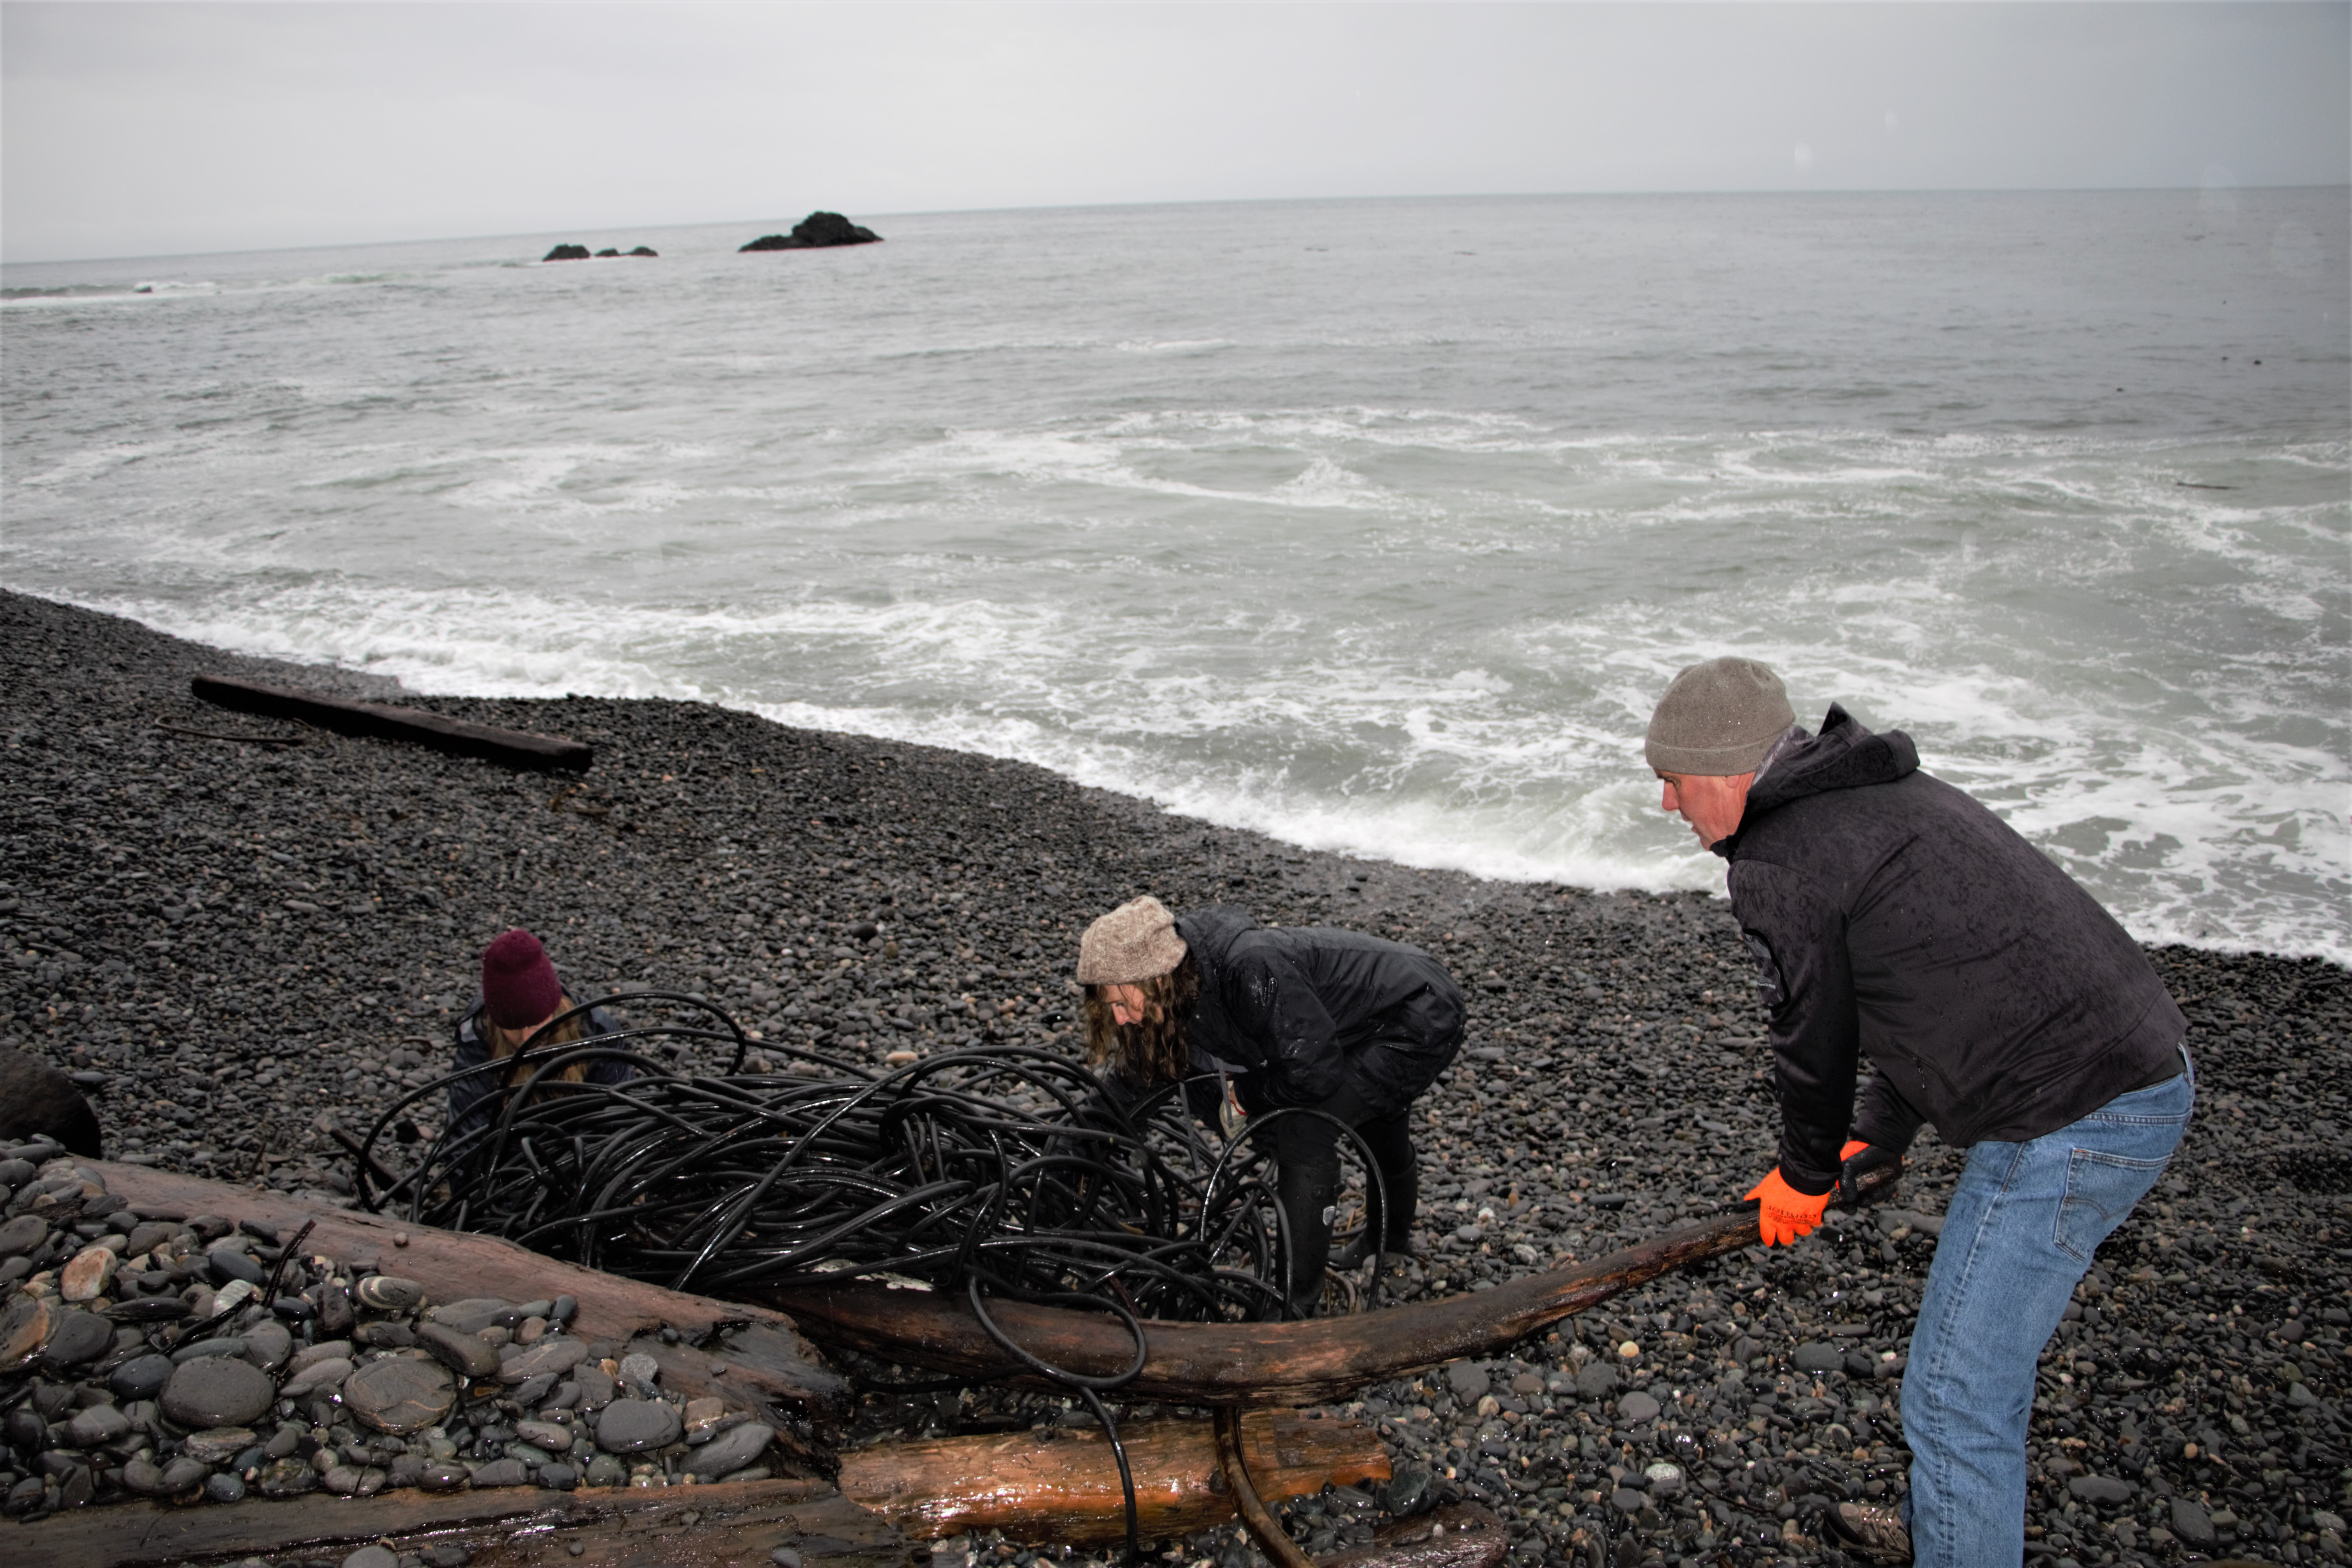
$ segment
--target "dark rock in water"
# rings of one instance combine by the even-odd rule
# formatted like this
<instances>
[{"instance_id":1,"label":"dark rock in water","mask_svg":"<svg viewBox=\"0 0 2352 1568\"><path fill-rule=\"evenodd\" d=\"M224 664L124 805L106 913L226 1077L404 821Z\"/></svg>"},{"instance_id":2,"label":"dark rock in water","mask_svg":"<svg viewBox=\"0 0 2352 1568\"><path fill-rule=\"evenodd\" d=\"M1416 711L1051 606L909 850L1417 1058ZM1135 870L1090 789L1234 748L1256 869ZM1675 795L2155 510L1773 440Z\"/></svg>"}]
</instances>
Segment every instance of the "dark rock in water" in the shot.
<instances>
[{"instance_id":1,"label":"dark rock in water","mask_svg":"<svg viewBox=\"0 0 2352 1568\"><path fill-rule=\"evenodd\" d=\"M18 1050L0 1050L0 1139L21 1142L47 1135L75 1155L102 1159L100 1121L86 1099L68 1075Z\"/></svg>"},{"instance_id":2,"label":"dark rock in water","mask_svg":"<svg viewBox=\"0 0 2352 1568\"><path fill-rule=\"evenodd\" d=\"M1385 1504L1390 1512L1400 1520L1418 1512L1434 1500L1435 1475L1430 1465L1408 1458L1396 1462L1386 1489Z\"/></svg>"},{"instance_id":3,"label":"dark rock in water","mask_svg":"<svg viewBox=\"0 0 2352 1568\"><path fill-rule=\"evenodd\" d=\"M542 258L542 261L551 261L590 258L591 253L585 246L566 243L557 245Z\"/></svg>"},{"instance_id":4,"label":"dark rock in water","mask_svg":"<svg viewBox=\"0 0 2352 1568\"><path fill-rule=\"evenodd\" d=\"M657 258L658 253L650 247L642 245L632 248L626 254L631 257L650 258Z\"/></svg>"},{"instance_id":5,"label":"dark rock in water","mask_svg":"<svg viewBox=\"0 0 2352 1568\"><path fill-rule=\"evenodd\" d=\"M627 1454L662 1447L677 1439L683 1428L679 1415L673 1406L656 1400L620 1399L606 1407L596 1422L595 1434L598 1446L614 1454Z\"/></svg>"},{"instance_id":6,"label":"dark rock in water","mask_svg":"<svg viewBox=\"0 0 2352 1568\"><path fill-rule=\"evenodd\" d=\"M593 252L595 258L617 258L622 254L616 247L608 247Z\"/></svg>"},{"instance_id":7,"label":"dark rock in water","mask_svg":"<svg viewBox=\"0 0 2352 1568\"><path fill-rule=\"evenodd\" d=\"M275 1387L269 1376L247 1362L222 1357L204 1357L178 1365L168 1379L160 1400L164 1415L185 1426L208 1428L247 1426L261 1415L275 1399Z\"/></svg>"},{"instance_id":8,"label":"dark rock in water","mask_svg":"<svg viewBox=\"0 0 2352 1568\"><path fill-rule=\"evenodd\" d=\"M472 1485L484 1489L525 1485L530 1478L528 1469L519 1459L502 1458L483 1465L471 1476Z\"/></svg>"},{"instance_id":9,"label":"dark rock in water","mask_svg":"<svg viewBox=\"0 0 2352 1568\"><path fill-rule=\"evenodd\" d=\"M222 1503L233 1503L242 1500L247 1492L246 1483L237 1474L224 1471L211 1474L205 1482L205 1496L212 1501Z\"/></svg>"},{"instance_id":10,"label":"dark rock in water","mask_svg":"<svg viewBox=\"0 0 2352 1568\"><path fill-rule=\"evenodd\" d=\"M114 1326L96 1314L68 1310L61 1314L50 1333L41 1356L52 1369L78 1366L93 1360L112 1345Z\"/></svg>"},{"instance_id":11,"label":"dark rock in water","mask_svg":"<svg viewBox=\"0 0 2352 1568\"><path fill-rule=\"evenodd\" d=\"M879 242L880 237L868 228L854 224L838 213L817 210L794 226L790 236L771 234L754 240L740 247L740 252L766 251L834 247Z\"/></svg>"},{"instance_id":12,"label":"dark rock in water","mask_svg":"<svg viewBox=\"0 0 2352 1568\"><path fill-rule=\"evenodd\" d=\"M569 1463L552 1462L541 1467L539 1476L540 1484L546 1488L562 1490L573 1490L577 1484L577 1473Z\"/></svg>"}]
</instances>

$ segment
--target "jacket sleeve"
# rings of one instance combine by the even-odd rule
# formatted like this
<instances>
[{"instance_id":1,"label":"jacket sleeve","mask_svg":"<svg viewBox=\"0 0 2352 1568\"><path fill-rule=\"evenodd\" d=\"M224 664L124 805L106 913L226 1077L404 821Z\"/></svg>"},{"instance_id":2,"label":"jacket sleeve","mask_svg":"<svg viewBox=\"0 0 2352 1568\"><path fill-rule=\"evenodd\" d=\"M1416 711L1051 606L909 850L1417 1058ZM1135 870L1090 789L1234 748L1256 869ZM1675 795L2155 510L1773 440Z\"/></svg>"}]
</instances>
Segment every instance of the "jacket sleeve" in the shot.
<instances>
[{"instance_id":1,"label":"jacket sleeve","mask_svg":"<svg viewBox=\"0 0 2352 1568\"><path fill-rule=\"evenodd\" d=\"M613 1058L604 1058L592 1062L583 1076L588 1081L609 1085L630 1081L637 1074L634 1064ZM590 1036L600 1036L616 1032L620 1025L601 1008L592 1008L586 1018L586 1033Z\"/></svg>"},{"instance_id":2,"label":"jacket sleeve","mask_svg":"<svg viewBox=\"0 0 2352 1568\"><path fill-rule=\"evenodd\" d=\"M450 1084L448 1090L448 1110L446 1126L453 1131L460 1126L494 1086L495 1074L478 1073ZM489 1059L488 1048L480 1035L478 1026L480 1005L478 1001L475 1008L461 1018L455 1031L456 1040L452 1070L460 1070L479 1066Z\"/></svg>"},{"instance_id":3,"label":"jacket sleeve","mask_svg":"<svg viewBox=\"0 0 2352 1568\"><path fill-rule=\"evenodd\" d=\"M1275 1105L1303 1106L1320 1103L1341 1087L1343 1062L1335 1023L1304 972L1291 956L1268 944L1240 957L1234 978L1244 1017L1265 1048L1266 1068L1265 1099Z\"/></svg>"},{"instance_id":4,"label":"jacket sleeve","mask_svg":"<svg viewBox=\"0 0 2352 1568\"><path fill-rule=\"evenodd\" d=\"M1779 1161L1781 1178L1801 1194L1818 1194L1833 1189L1843 1169L1838 1155L1852 1124L1859 1055L1859 1020L1841 911L1810 878L1783 866L1753 860L1735 862L1731 873L1732 907L1759 964L1759 996L1768 1009L1782 1122Z\"/></svg>"},{"instance_id":5,"label":"jacket sleeve","mask_svg":"<svg viewBox=\"0 0 2352 1568\"><path fill-rule=\"evenodd\" d=\"M1852 1136L1897 1154L1906 1152L1924 1119L1883 1070L1874 1070L1864 1091Z\"/></svg>"}]
</instances>

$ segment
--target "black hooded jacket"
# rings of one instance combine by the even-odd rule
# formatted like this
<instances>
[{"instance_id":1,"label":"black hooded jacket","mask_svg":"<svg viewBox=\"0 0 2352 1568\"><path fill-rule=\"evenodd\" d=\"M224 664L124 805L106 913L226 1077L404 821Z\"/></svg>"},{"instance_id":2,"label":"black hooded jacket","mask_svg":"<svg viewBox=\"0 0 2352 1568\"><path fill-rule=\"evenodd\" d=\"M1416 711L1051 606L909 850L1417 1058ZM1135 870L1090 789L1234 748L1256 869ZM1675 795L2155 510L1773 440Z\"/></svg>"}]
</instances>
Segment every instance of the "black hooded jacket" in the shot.
<instances>
[{"instance_id":1,"label":"black hooded jacket","mask_svg":"<svg viewBox=\"0 0 2352 1568\"><path fill-rule=\"evenodd\" d=\"M1739 829L1714 847L1728 860L1731 908L1758 959L1782 1105L1781 1175L1799 1192L1822 1193L1834 1184L1848 1134L1900 1152L1925 1119L1953 1146L2042 1137L2176 1068L2187 1023L2139 946L2088 893L1983 805L1918 770L1916 749L1901 731L1874 735L1832 704L1818 737L1793 731L1752 784ZM1861 1056L1876 1067L1856 1119L1853 1094Z\"/></svg>"},{"instance_id":2,"label":"black hooded jacket","mask_svg":"<svg viewBox=\"0 0 2352 1568\"><path fill-rule=\"evenodd\" d=\"M1175 923L1200 973L1200 995L1188 1034L1196 1070L1234 1069L1247 1074L1244 1094L1258 1107L1316 1105L1328 1099L1347 1078L1373 1109L1386 1114L1403 1109L1451 1063L1464 1036L1465 1015L1460 992L1443 964L1417 948L1350 931L1321 928L1262 929L1244 910L1212 905L1180 917Z\"/></svg>"}]
</instances>

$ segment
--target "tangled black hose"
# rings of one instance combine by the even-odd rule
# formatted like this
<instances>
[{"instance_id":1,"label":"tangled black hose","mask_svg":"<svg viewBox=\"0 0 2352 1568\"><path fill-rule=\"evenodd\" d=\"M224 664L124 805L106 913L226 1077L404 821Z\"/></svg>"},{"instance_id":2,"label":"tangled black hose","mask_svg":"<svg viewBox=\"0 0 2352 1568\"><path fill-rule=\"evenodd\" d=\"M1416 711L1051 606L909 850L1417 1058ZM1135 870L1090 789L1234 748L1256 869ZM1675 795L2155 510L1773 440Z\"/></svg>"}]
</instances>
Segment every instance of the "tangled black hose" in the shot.
<instances>
[{"instance_id":1,"label":"tangled black hose","mask_svg":"<svg viewBox=\"0 0 2352 1568\"><path fill-rule=\"evenodd\" d=\"M784 1073L744 1073L751 1039L730 1016L697 996L643 992L583 1005L548 1024L535 1040L599 1006L666 1005L685 1019L622 1027L465 1068L412 1090L352 1146L357 1190L366 1208L400 1207L414 1223L494 1235L586 1267L720 1298L825 1275L878 1276L964 1292L1013 1372L1024 1369L1074 1390L1106 1425L1128 1496L1130 1552L1135 1549L1134 1497L1124 1448L1100 1395L1129 1382L1144 1365L1143 1320L1259 1321L1282 1317L1290 1296L1291 1245L1260 1136L1212 1143L1188 1110L1179 1084L1131 1100L1108 1092L1076 1062L1042 1050L1007 1047L942 1053L889 1071L772 1041L761 1047L791 1062ZM1120 1374L1095 1378L1051 1365L1013 1343L986 1309L990 1297L1095 1309L1118 1317L1136 1342L1134 1363ZM425 1146L404 1173L387 1134L415 1106L469 1079L486 1079L490 1092ZM729 1057L724 1074L688 1075L668 1059L711 1048ZM570 1070L625 1062L635 1075L620 1083L588 1082ZM1378 1168L1352 1130L1342 1127L1375 1184Z\"/></svg>"}]
</instances>

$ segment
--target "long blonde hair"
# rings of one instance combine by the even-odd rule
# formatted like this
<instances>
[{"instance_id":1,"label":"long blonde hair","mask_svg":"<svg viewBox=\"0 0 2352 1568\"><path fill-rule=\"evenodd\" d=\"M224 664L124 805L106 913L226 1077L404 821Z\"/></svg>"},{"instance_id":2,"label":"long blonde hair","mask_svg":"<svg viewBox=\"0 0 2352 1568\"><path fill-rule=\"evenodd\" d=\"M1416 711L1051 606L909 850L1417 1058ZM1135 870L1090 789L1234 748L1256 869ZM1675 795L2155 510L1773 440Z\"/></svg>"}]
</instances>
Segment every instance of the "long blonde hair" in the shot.
<instances>
[{"instance_id":1,"label":"long blonde hair","mask_svg":"<svg viewBox=\"0 0 2352 1568\"><path fill-rule=\"evenodd\" d=\"M495 1023L485 1011L478 1019L492 1061L514 1056L532 1037L528 1032L508 1029ZM589 1015L583 1011L565 1018L539 1040L539 1047L574 1043L586 1036ZM576 1082L583 1080L589 1063L578 1060L552 1075L552 1080ZM517 1066L500 1075L502 1087L510 1089L526 1075ZM570 1013L577 1005L566 992L561 994L560 1013Z\"/></svg>"},{"instance_id":2,"label":"long blonde hair","mask_svg":"<svg viewBox=\"0 0 2352 1568\"><path fill-rule=\"evenodd\" d=\"M1084 1006L1088 1062L1097 1067L1109 1066L1129 1081L1148 1086L1181 1080L1191 1073L1189 1026L1199 997L1200 974L1189 953L1171 973L1136 983L1145 996L1145 1018L1135 1024L1118 1025L1102 985L1087 986Z\"/></svg>"}]
</instances>

